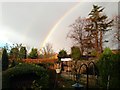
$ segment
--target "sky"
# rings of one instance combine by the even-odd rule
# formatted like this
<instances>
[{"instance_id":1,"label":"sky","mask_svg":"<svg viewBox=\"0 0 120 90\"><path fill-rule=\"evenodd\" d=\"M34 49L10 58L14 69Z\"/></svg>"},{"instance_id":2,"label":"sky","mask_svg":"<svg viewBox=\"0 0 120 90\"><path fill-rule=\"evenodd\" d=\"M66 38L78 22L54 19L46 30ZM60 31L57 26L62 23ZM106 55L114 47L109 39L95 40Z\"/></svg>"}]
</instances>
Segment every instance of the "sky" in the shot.
<instances>
[{"instance_id":1,"label":"sky","mask_svg":"<svg viewBox=\"0 0 120 90\"><path fill-rule=\"evenodd\" d=\"M45 46L46 43L51 43L55 52L59 52L62 49L64 49L70 52L70 48L73 44L72 40L68 38L67 39L67 35L70 30L69 24L70 26L79 16L82 17L87 17L92 8L92 6L93 4L103 6L101 7L105 7L104 13L108 15L109 17L113 17L113 16L118 14L118 3L116 2L1 2L0 5L0 30L0 47L4 46L6 42L7 43L10 44L21 43L27 47L28 49L34 47L39 49ZM107 46L111 45L112 42L108 42L106 46ZM111 37L110 37L106 35L106 36L109 40ZM114 47L115 49L115 45L112 44L113 49Z\"/></svg>"}]
</instances>

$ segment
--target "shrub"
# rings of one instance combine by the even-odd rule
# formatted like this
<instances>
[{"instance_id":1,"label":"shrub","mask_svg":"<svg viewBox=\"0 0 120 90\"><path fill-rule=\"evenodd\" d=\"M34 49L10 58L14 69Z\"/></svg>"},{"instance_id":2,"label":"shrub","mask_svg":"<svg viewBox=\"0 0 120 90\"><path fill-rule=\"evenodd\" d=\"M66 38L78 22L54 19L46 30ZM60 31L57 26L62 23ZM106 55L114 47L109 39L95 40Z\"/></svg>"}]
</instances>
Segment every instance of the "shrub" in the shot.
<instances>
[{"instance_id":1,"label":"shrub","mask_svg":"<svg viewBox=\"0 0 120 90\"><path fill-rule=\"evenodd\" d=\"M3 78L2 82L3 80L2 84L3 86L1 87L6 88L15 88L15 85L11 85L17 83L21 81L23 82L20 84L22 84L22 85L19 85L16 87L21 88L25 88L23 87L27 88L31 88L31 86L32 85L33 87L36 82L38 85L36 88L42 87L43 88L44 88L48 86L48 79L49 77L46 70L43 68L37 65L32 64L20 63L21 64L14 66L16 67L10 68L7 70L3 72L3 76L2 80ZM31 85L25 86L24 85L22 83L23 83L25 79L29 82L31 82L27 84L31 84ZM13 82L16 81L18 82Z\"/></svg>"},{"instance_id":2,"label":"shrub","mask_svg":"<svg viewBox=\"0 0 120 90\"><path fill-rule=\"evenodd\" d=\"M65 58L68 56L66 51L63 49L61 50L60 50L58 55L58 59Z\"/></svg>"},{"instance_id":3,"label":"shrub","mask_svg":"<svg viewBox=\"0 0 120 90\"><path fill-rule=\"evenodd\" d=\"M54 88L56 77L56 71L53 69L48 69L49 79L49 88L52 90Z\"/></svg>"},{"instance_id":4,"label":"shrub","mask_svg":"<svg viewBox=\"0 0 120 90\"><path fill-rule=\"evenodd\" d=\"M100 85L105 88L106 88L107 84L107 83L108 79L107 81L108 75L111 75L112 71L111 73L112 65L112 53L110 49L109 48L105 48L105 50L104 51L100 57L99 62L98 60L98 65L100 77Z\"/></svg>"},{"instance_id":5,"label":"shrub","mask_svg":"<svg viewBox=\"0 0 120 90\"><path fill-rule=\"evenodd\" d=\"M7 69L8 69L9 62L8 57L7 51L4 47L2 55L2 69L3 71Z\"/></svg>"},{"instance_id":6,"label":"shrub","mask_svg":"<svg viewBox=\"0 0 120 90\"><path fill-rule=\"evenodd\" d=\"M120 58L120 54L112 54L112 51L108 48L106 48L103 53L100 57L100 58L97 64L98 65L100 77L99 76L100 84L103 88L107 88L108 76L109 75L110 75L110 79L109 84L110 82L109 88L120 88L119 84L120 76L119 78L120 74L120 69L119 68L120 64L120 60L119 62Z\"/></svg>"},{"instance_id":7,"label":"shrub","mask_svg":"<svg viewBox=\"0 0 120 90\"><path fill-rule=\"evenodd\" d=\"M79 47L74 46L72 47L71 48L71 56L73 60L80 60L81 56L81 53Z\"/></svg>"},{"instance_id":8,"label":"shrub","mask_svg":"<svg viewBox=\"0 0 120 90\"><path fill-rule=\"evenodd\" d=\"M113 88L120 88L119 82L120 78L120 67L119 69L120 65L120 60L119 62L120 58L120 54L119 53L117 54L112 55L112 59L113 63L111 71L112 71L110 81L110 87Z\"/></svg>"}]
</instances>

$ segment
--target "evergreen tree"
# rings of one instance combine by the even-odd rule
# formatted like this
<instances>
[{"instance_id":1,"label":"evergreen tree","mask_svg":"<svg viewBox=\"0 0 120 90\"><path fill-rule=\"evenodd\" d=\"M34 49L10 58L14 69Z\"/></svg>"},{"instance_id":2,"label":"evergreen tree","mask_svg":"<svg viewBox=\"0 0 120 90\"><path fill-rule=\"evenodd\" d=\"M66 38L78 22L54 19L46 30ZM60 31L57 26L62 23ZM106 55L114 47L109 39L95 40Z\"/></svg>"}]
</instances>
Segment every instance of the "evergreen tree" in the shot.
<instances>
[{"instance_id":1,"label":"evergreen tree","mask_svg":"<svg viewBox=\"0 0 120 90\"><path fill-rule=\"evenodd\" d=\"M21 46L23 47L20 48L19 57L20 55L20 59L26 59L27 55L27 52L26 47Z\"/></svg>"},{"instance_id":2,"label":"evergreen tree","mask_svg":"<svg viewBox=\"0 0 120 90\"><path fill-rule=\"evenodd\" d=\"M61 50L60 51L58 55L58 58L63 58L67 57L67 52L63 49Z\"/></svg>"},{"instance_id":3,"label":"evergreen tree","mask_svg":"<svg viewBox=\"0 0 120 90\"><path fill-rule=\"evenodd\" d=\"M79 47L75 46L74 45L71 49L71 56L73 59L74 60L80 60L81 54Z\"/></svg>"},{"instance_id":4,"label":"evergreen tree","mask_svg":"<svg viewBox=\"0 0 120 90\"><path fill-rule=\"evenodd\" d=\"M13 60L18 60L19 58L19 49L17 47L13 47L10 51L10 59Z\"/></svg>"},{"instance_id":5,"label":"evergreen tree","mask_svg":"<svg viewBox=\"0 0 120 90\"><path fill-rule=\"evenodd\" d=\"M89 14L89 21L90 19L91 23L85 26L87 27L85 28L88 32L89 30L91 34L91 37L93 37L93 41L95 42L95 46L94 44L96 51L97 51L101 53L103 49L102 45L103 41L103 35L106 31L111 30L110 27L112 26L113 22L113 20L109 20L107 15L104 15L103 12L104 8L100 7L102 6L93 5L93 8Z\"/></svg>"},{"instance_id":6,"label":"evergreen tree","mask_svg":"<svg viewBox=\"0 0 120 90\"><path fill-rule=\"evenodd\" d=\"M3 49L2 58L2 71L6 70L8 67L9 63L7 50L5 48Z\"/></svg>"},{"instance_id":7,"label":"evergreen tree","mask_svg":"<svg viewBox=\"0 0 120 90\"><path fill-rule=\"evenodd\" d=\"M10 54L10 58L13 62L13 60L17 61L15 60L20 60L24 58L26 58L27 54L27 52L26 47L22 46L22 44L13 44L13 46L11 46Z\"/></svg>"},{"instance_id":8,"label":"evergreen tree","mask_svg":"<svg viewBox=\"0 0 120 90\"><path fill-rule=\"evenodd\" d=\"M28 57L32 59L37 59L38 57L38 50L36 48L32 48L31 52L30 52Z\"/></svg>"}]
</instances>

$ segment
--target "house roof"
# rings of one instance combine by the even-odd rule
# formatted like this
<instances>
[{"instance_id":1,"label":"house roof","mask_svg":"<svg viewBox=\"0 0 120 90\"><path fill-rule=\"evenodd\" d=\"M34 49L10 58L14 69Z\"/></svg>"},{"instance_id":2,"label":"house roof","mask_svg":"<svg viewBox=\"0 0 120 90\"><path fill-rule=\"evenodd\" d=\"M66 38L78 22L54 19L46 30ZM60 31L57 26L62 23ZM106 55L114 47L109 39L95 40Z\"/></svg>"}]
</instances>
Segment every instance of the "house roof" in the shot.
<instances>
[{"instance_id":1,"label":"house roof","mask_svg":"<svg viewBox=\"0 0 120 90\"><path fill-rule=\"evenodd\" d=\"M72 61L72 59L70 58L61 58L61 61Z\"/></svg>"}]
</instances>

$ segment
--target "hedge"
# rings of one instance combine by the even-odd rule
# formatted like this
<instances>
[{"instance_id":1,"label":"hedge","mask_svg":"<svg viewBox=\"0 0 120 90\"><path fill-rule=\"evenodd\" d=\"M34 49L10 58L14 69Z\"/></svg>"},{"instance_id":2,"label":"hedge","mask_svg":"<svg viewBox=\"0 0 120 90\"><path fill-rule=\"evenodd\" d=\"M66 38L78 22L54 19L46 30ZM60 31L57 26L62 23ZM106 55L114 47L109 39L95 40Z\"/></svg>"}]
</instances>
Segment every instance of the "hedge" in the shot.
<instances>
[{"instance_id":1,"label":"hedge","mask_svg":"<svg viewBox=\"0 0 120 90\"><path fill-rule=\"evenodd\" d=\"M2 73L2 86L3 90L5 88L15 88L14 85L11 84L15 84L15 79L17 79L16 81L20 82L17 80L22 80L26 78L29 82L30 79L32 82L32 83L33 84L29 85L25 87L26 86L20 87L23 88L28 88L28 87L29 86L29 88L33 88L33 89L36 88L40 88L38 87L42 88L46 88L48 86L49 78L48 74L46 70L45 68L44 70L44 68L37 65L33 64L20 63L20 64L15 66L15 67L10 68Z\"/></svg>"}]
</instances>

